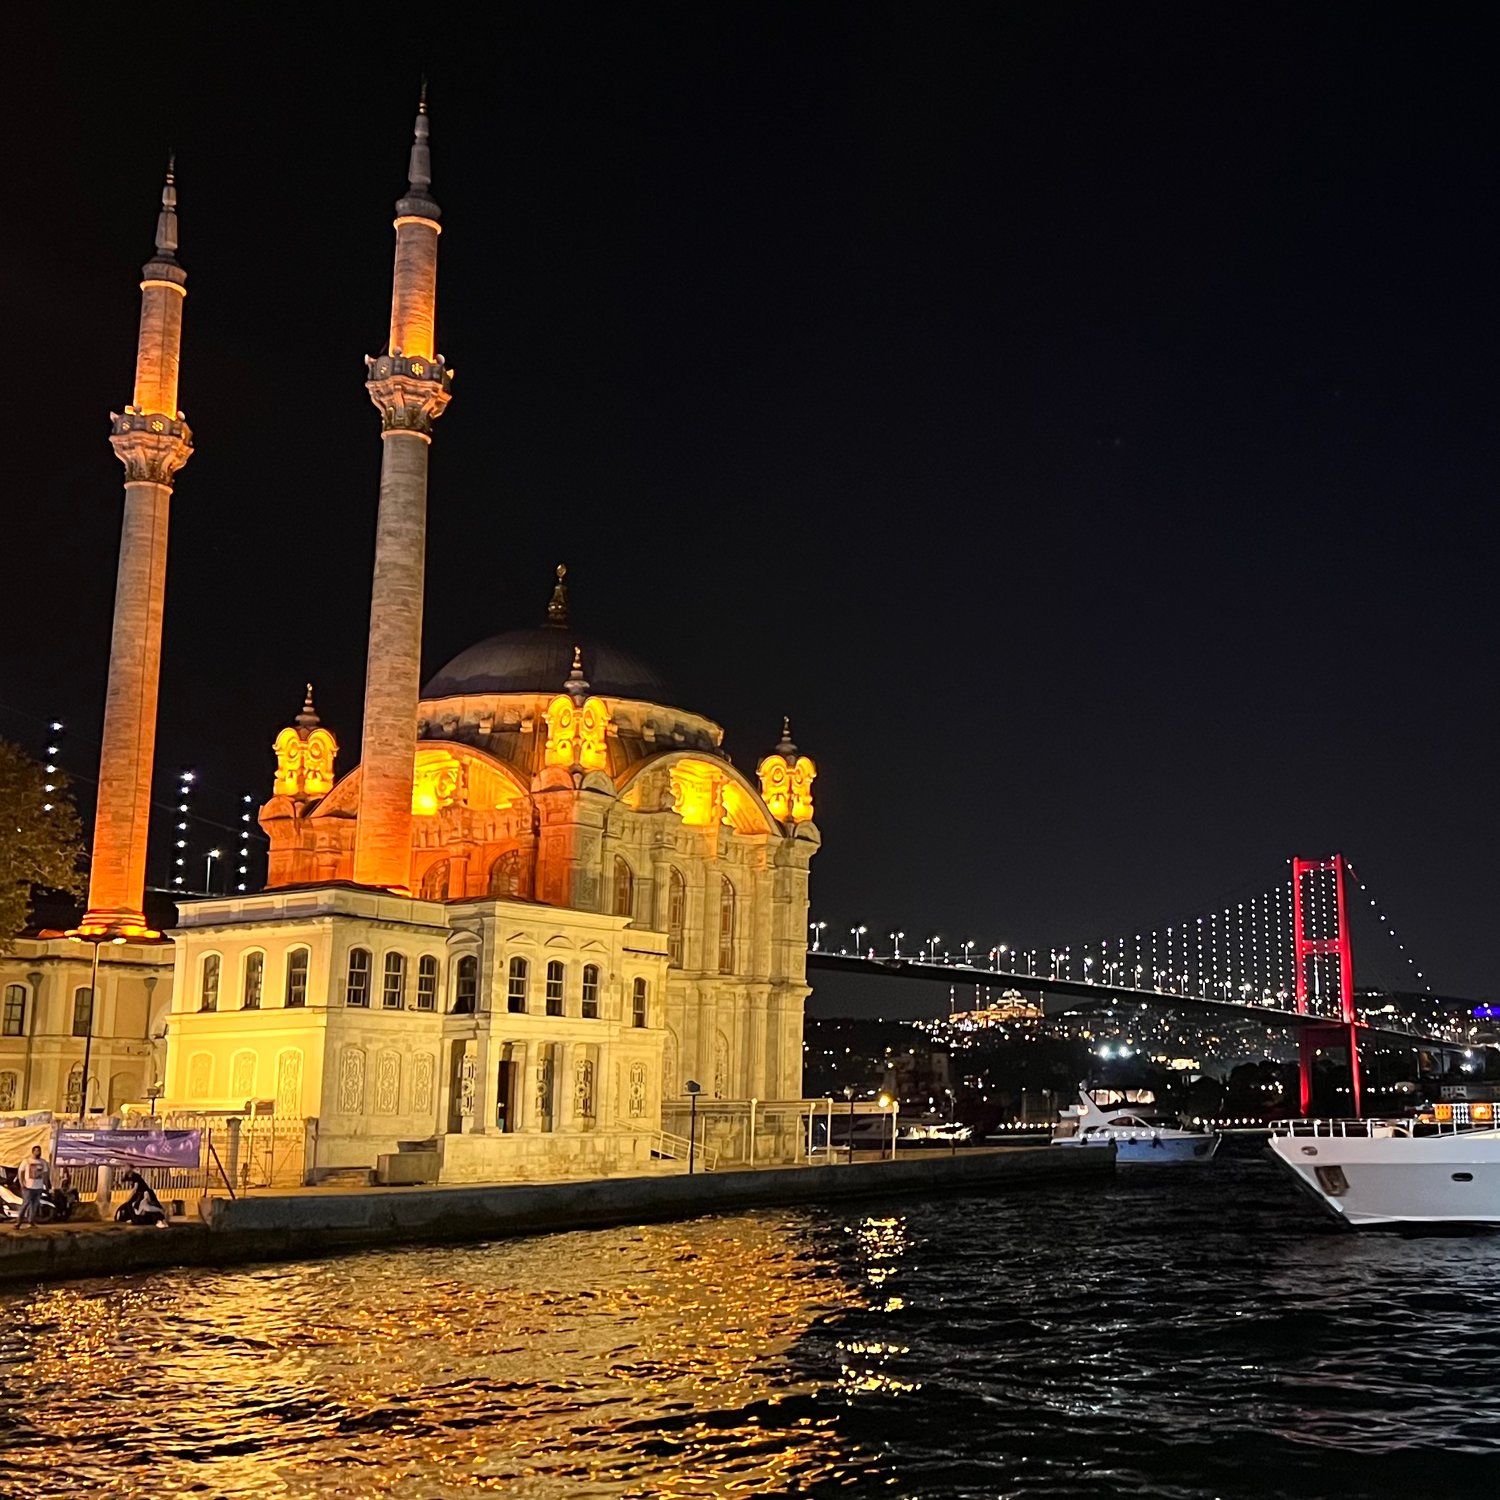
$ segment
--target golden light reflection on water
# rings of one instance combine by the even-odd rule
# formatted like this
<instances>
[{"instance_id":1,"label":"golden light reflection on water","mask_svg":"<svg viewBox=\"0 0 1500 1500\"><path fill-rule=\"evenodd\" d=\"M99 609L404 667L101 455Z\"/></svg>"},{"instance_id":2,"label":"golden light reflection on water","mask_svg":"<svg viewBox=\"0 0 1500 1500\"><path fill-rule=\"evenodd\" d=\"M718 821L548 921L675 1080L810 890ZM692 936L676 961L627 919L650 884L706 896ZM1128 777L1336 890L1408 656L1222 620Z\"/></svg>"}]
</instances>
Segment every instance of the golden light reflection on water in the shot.
<instances>
[{"instance_id":1,"label":"golden light reflection on water","mask_svg":"<svg viewBox=\"0 0 1500 1500\"><path fill-rule=\"evenodd\" d=\"M8 1297L0 1411L7 1430L9 1479L31 1495L269 1495L434 1497L492 1492L521 1497L773 1495L890 1482L870 1455L852 1451L837 1433L838 1396L916 1389L896 1374L903 1345L868 1339L839 1343L823 1327L886 1286L906 1251L904 1219L868 1218L850 1226L856 1274L847 1274L801 1219L749 1215L454 1249L425 1248L237 1272L189 1272L56 1287ZM805 1338L826 1339L838 1382L820 1384L795 1349Z\"/></svg>"}]
</instances>

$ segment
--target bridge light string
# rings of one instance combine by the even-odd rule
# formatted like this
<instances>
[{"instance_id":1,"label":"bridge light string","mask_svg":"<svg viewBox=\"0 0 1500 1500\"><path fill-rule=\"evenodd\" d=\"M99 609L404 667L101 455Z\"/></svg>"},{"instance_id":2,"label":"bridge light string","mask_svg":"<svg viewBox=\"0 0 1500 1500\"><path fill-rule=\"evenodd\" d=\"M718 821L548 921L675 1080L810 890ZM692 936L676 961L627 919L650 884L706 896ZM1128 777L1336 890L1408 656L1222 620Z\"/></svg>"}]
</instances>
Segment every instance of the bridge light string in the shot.
<instances>
[{"instance_id":1,"label":"bridge light string","mask_svg":"<svg viewBox=\"0 0 1500 1500\"><path fill-rule=\"evenodd\" d=\"M1424 992L1428 994L1433 993L1431 984L1427 983L1425 974L1417 966L1415 960L1398 937L1386 918L1373 894L1359 877L1351 863L1345 859L1345 868L1357 886L1361 895L1365 897L1405 960L1414 978L1421 982Z\"/></svg>"}]
</instances>

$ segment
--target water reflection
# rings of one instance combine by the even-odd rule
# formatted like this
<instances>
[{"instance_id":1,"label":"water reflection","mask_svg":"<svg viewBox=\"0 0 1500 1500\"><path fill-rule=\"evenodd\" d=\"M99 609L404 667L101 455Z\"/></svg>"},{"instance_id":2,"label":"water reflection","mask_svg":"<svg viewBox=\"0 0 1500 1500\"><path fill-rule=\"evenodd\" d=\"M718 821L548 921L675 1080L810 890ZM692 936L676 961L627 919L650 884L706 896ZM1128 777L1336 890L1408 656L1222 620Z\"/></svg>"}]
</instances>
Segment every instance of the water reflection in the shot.
<instances>
[{"instance_id":1,"label":"water reflection","mask_svg":"<svg viewBox=\"0 0 1500 1500\"><path fill-rule=\"evenodd\" d=\"M994 1197L752 1215L454 1250L416 1250L233 1273L176 1273L0 1296L0 1493L29 1496L442 1497L718 1497L803 1495L1042 1500L1305 1500L1484 1491L1500 1445L1488 1393L1500 1384L1500 1295L1489 1272L1500 1238L1441 1241L1339 1235L1262 1163L1226 1161L1203 1173L1119 1174L1118 1181Z\"/></svg>"},{"instance_id":2,"label":"water reflection","mask_svg":"<svg viewBox=\"0 0 1500 1500\"><path fill-rule=\"evenodd\" d=\"M0 1402L10 1478L33 1495L164 1495L195 1484L214 1495L441 1496L490 1491L525 1497L774 1495L873 1474L870 1463L840 1449L834 1409L818 1410L814 1379L784 1358L790 1346L858 1299L836 1259L814 1247L805 1222L765 1215L531 1240L471 1249L422 1249L231 1273L191 1272L57 1287L10 1299Z\"/></svg>"}]
</instances>

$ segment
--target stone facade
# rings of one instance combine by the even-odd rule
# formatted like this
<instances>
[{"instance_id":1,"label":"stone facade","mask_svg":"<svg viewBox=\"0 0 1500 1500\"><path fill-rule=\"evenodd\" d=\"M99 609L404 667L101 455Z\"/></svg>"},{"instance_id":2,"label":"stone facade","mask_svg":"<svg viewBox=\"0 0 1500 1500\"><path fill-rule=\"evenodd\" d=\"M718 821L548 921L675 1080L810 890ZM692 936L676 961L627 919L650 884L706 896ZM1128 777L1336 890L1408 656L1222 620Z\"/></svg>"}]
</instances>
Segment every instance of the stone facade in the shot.
<instances>
[{"instance_id":1,"label":"stone facade","mask_svg":"<svg viewBox=\"0 0 1500 1500\"><path fill-rule=\"evenodd\" d=\"M166 1094L173 1108L263 1112L315 1122L315 1155L308 1168L370 1167L404 1143L435 1142L445 1181L485 1181L615 1170L648 1162L659 1126L666 963L665 941L616 917L554 910L515 900L422 901L350 886L327 885L185 904L175 937L176 971Z\"/></svg>"},{"instance_id":2,"label":"stone facade","mask_svg":"<svg viewBox=\"0 0 1500 1500\"><path fill-rule=\"evenodd\" d=\"M143 1103L165 1080L167 1025L173 990L173 944L166 942L104 943L99 948L99 1004L89 1013L92 946L67 939L61 932L19 937L14 952L0 958L0 1111L52 1111L60 1116L78 1114L86 1044L85 1027L93 1028L88 1046L89 1114L116 1110L125 1103Z\"/></svg>"}]
</instances>

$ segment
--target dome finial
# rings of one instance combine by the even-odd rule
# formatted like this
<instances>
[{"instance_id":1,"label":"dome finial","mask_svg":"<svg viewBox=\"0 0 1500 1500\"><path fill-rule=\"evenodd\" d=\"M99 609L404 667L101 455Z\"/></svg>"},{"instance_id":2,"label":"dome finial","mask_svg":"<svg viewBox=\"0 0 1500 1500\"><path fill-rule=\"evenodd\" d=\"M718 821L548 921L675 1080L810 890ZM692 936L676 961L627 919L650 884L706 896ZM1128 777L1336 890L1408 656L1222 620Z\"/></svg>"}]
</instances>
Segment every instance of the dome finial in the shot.
<instances>
[{"instance_id":1,"label":"dome finial","mask_svg":"<svg viewBox=\"0 0 1500 1500\"><path fill-rule=\"evenodd\" d=\"M556 569L556 583L547 608L546 626L564 629L568 626L568 608L565 581L567 570L566 564L559 564Z\"/></svg>"},{"instance_id":2,"label":"dome finial","mask_svg":"<svg viewBox=\"0 0 1500 1500\"><path fill-rule=\"evenodd\" d=\"M575 645L573 651L573 659L570 673L563 686L563 691L580 707L587 697L591 686L584 676L582 665L582 653L581 646Z\"/></svg>"},{"instance_id":3,"label":"dome finial","mask_svg":"<svg viewBox=\"0 0 1500 1500\"><path fill-rule=\"evenodd\" d=\"M789 761L797 755L797 747L791 737L789 716L784 716L781 740L776 747L776 752Z\"/></svg>"},{"instance_id":4,"label":"dome finial","mask_svg":"<svg viewBox=\"0 0 1500 1500\"><path fill-rule=\"evenodd\" d=\"M305 686L305 701L301 712L295 716L294 722L304 733L308 733L321 722L314 706L313 693L313 685L309 681Z\"/></svg>"}]
</instances>

